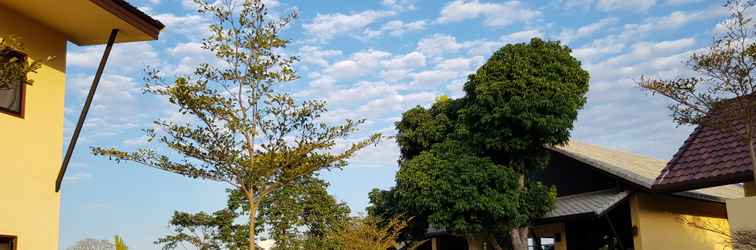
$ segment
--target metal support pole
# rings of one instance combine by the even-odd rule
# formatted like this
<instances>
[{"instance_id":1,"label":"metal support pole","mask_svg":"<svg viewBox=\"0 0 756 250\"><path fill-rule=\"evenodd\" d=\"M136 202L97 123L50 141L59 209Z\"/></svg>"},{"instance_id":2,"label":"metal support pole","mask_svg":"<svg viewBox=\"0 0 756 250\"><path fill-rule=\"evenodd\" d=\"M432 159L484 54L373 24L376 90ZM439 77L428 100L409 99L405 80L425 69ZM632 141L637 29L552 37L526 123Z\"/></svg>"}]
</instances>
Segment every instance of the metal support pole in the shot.
<instances>
[{"instance_id":1,"label":"metal support pole","mask_svg":"<svg viewBox=\"0 0 756 250\"><path fill-rule=\"evenodd\" d=\"M622 243L621 237L617 232L610 218L608 213L603 217L605 217L613 233L616 238L617 242L622 250L626 249Z\"/></svg>"},{"instance_id":2,"label":"metal support pole","mask_svg":"<svg viewBox=\"0 0 756 250\"><path fill-rule=\"evenodd\" d=\"M113 29L110 34L105 50L103 53L99 66L97 70L87 97L81 112L75 129L67 148L55 185L55 191L59 192L66 171L74 150L82 128L87 115L100 80L119 30L117 29Z\"/></svg>"}]
</instances>

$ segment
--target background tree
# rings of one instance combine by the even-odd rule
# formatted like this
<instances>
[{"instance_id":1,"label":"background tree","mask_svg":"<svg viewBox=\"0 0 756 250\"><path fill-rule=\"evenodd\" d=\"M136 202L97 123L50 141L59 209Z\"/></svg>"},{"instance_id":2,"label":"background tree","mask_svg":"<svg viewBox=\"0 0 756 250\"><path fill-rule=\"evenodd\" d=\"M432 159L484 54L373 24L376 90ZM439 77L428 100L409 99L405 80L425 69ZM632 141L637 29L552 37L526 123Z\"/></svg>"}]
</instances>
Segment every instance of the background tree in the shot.
<instances>
[{"instance_id":1,"label":"background tree","mask_svg":"<svg viewBox=\"0 0 756 250\"><path fill-rule=\"evenodd\" d=\"M223 209L210 214L203 212L193 214L175 211L173 216L170 222L172 233L163 237L158 239L155 244L161 245L163 250L175 249L189 245L198 250L217 250L224 249L233 250L246 249L248 241L246 237L248 234L246 225L235 224L235 220L241 215L229 209Z\"/></svg>"},{"instance_id":2,"label":"background tree","mask_svg":"<svg viewBox=\"0 0 756 250\"><path fill-rule=\"evenodd\" d=\"M192 75L167 79L154 69L148 71L146 92L166 97L170 103L176 105L180 113L188 117L188 121L156 120L156 129L146 130L149 141L156 140L173 152L169 154L150 148L127 152L112 148L93 148L93 154L109 157L117 162L129 161L194 178L225 182L244 195L243 199L248 207L248 228L256 229L259 207L268 200L271 194L289 185L301 177L322 169L344 167L353 154L380 139L378 133L343 148L336 145L336 140L351 136L362 121L347 120L344 124L333 126L322 122L320 116L327 110L324 102L315 100L298 103L285 93L278 91L277 85L297 78L292 66L296 58L282 55L281 51L289 42L278 35L297 14L291 13L280 18L272 18L262 0L220 1L211 3L205 0L196 0L200 13L208 14L215 21L210 27L211 36L203 40L203 48L213 53L219 63L205 63L198 66ZM255 230L248 230L247 243L249 249L255 249Z\"/></svg>"},{"instance_id":3,"label":"background tree","mask_svg":"<svg viewBox=\"0 0 756 250\"><path fill-rule=\"evenodd\" d=\"M546 147L567 143L579 109L585 104L588 89L589 75L570 54L571 50L557 42L543 41L534 37L529 43L507 45L495 52L488 61L470 76L464 87L465 96L458 99L441 98L429 109L417 107L405 112L396 126L398 131L396 139L400 147L401 156L396 188L385 193L373 192L374 202L369 211L376 213L403 213L415 217L414 221L450 231L466 238L471 249L478 249L484 240L496 248L510 245L516 250L527 249L528 224L548 211L553 205L555 190L525 178L533 172L547 166L550 153ZM509 244L500 244L504 240Z\"/></svg>"},{"instance_id":4,"label":"background tree","mask_svg":"<svg viewBox=\"0 0 756 250\"><path fill-rule=\"evenodd\" d=\"M392 249L397 246L397 239L399 234L407 225L406 221L398 218L389 219L387 223L382 223L380 219L370 216L365 217L358 217L350 218L346 226L336 231L329 235L337 244L337 248L304 248L307 249L324 249L355 250L381 250Z\"/></svg>"},{"instance_id":5,"label":"background tree","mask_svg":"<svg viewBox=\"0 0 756 250\"><path fill-rule=\"evenodd\" d=\"M268 236L276 242L276 249L336 249L337 243L327 235L342 228L348 219L350 211L346 204L339 202L326 192L327 183L312 176L307 176L273 193L259 208L257 229L258 233L265 231ZM175 212L170 224L173 232L159 239L155 243L161 245L163 249L175 249L188 244L200 250L223 249L245 249L248 225L235 223L239 217L248 213L248 206L242 192L228 189L229 196L227 207L211 214L203 212L193 214L181 212Z\"/></svg>"},{"instance_id":6,"label":"background tree","mask_svg":"<svg viewBox=\"0 0 756 250\"><path fill-rule=\"evenodd\" d=\"M71 246L65 249L68 250L112 250L114 249L114 245L110 242L106 240L88 239L84 239L77 242L72 246Z\"/></svg>"},{"instance_id":7,"label":"background tree","mask_svg":"<svg viewBox=\"0 0 756 250\"><path fill-rule=\"evenodd\" d=\"M694 75L670 80L659 79L649 76L643 76L638 85L654 94L662 95L674 101L669 106L674 121L681 125L700 125L722 129L742 138L747 143L756 180L756 150L754 146L756 135L756 97L754 93L756 89L756 45L753 40L756 36L756 30L751 17L747 12L754 6L754 0L729 0L724 6L730 9L730 17L722 23L726 29L721 33L717 34L710 46L701 52L692 54L687 63Z\"/></svg>"},{"instance_id":8,"label":"background tree","mask_svg":"<svg viewBox=\"0 0 756 250\"><path fill-rule=\"evenodd\" d=\"M276 241L276 250L315 249L335 249L337 243L328 238L327 234L341 229L349 219L350 208L344 203L339 202L332 196L327 193L327 183L314 177L303 177L294 185L290 185L271 194L271 198L261 206L258 220L265 222L270 238ZM259 226L257 230L264 230Z\"/></svg>"},{"instance_id":9,"label":"background tree","mask_svg":"<svg viewBox=\"0 0 756 250\"><path fill-rule=\"evenodd\" d=\"M128 246L126 245L124 241L120 236L116 235L115 237L114 235L114 246L115 250L128 250Z\"/></svg>"}]
</instances>

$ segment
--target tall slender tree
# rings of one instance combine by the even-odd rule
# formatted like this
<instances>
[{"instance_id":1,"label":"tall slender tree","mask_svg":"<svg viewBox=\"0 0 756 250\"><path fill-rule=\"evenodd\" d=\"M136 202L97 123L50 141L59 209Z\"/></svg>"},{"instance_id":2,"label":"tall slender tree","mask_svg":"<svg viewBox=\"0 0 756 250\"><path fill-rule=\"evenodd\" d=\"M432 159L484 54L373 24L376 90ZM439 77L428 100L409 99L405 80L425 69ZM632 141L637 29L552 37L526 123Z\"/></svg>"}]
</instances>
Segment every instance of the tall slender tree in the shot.
<instances>
[{"instance_id":1,"label":"tall slender tree","mask_svg":"<svg viewBox=\"0 0 756 250\"><path fill-rule=\"evenodd\" d=\"M280 37L278 33L296 17L296 13L275 17L270 16L263 0L219 1L195 0L200 12L213 18L214 22L209 28L211 35L203 40L202 47L213 53L219 62L200 64L190 76L181 75L167 80L158 70L149 69L145 92L164 97L188 118L183 121L155 120L155 128L145 130L150 142L157 140L170 151L147 148L129 152L113 148L93 147L93 154L108 157L118 162L128 161L194 178L225 182L241 192L248 207L248 228L256 229L259 207L268 200L271 194L318 170L345 167L348 159L358 151L378 141L382 136L375 134L344 147L337 145L337 139L348 139L364 121L346 120L343 124L333 126L322 121L321 116L326 110L326 102L314 100L299 103L279 88L278 84L296 79L293 65L297 58L281 54L289 41ZM255 249L256 230L248 230L247 241L249 249Z\"/></svg>"}]
</instances>

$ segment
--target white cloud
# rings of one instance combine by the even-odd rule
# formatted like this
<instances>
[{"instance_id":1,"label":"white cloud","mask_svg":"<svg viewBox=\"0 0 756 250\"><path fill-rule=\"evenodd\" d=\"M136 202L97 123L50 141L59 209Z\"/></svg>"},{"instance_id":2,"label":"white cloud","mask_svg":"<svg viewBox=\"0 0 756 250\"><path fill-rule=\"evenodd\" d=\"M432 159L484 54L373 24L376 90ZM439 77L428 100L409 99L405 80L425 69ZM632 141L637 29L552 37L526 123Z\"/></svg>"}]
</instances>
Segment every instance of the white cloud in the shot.
<instances>
[{"instance_id":1,"label":"white cloud","mask_svg":"<svg viewBox=\"0 0 756 250\"><path fill-rule=\"evenodd\" d=\"M174 55L202 55L207 53L207 50L206 50L202 48L202 44L198 42L188 42L186 43L180 43L175 46L176 47L170 48L169 47L169 52Z\"/></svg>"},{"instance_id":2,"label":"white cloud","mask_svg":"<svg viewBox=\"0 0 756 250\"><path fill-rule=\"evenodd\" d=\"M440 55L446 53L453 53L467 46L457 42L455 37L449 35L439 34L435 34L430 37L424 38L419 41L417 45L417 50L424 54L429 56L433 56Z\"/></svg>"},{"instance_id":3,"label":"white cloud","mask_svg":"<svg viewBox=\"0 0 756 250\"><path fill-rule=\"evenodd\" d=\"M401 11L415 10L417 8L416 7L413 2L415 2L412 0L382 0L382 4L387 7L394 10Z\"/></svg>"},{"instance_id":4,"label":"white cloud","mask_svg":"<svg viewBox=\"0 0 756 250\"><path fill-rule=\"evenodd\" d=\"M171 13L163 13L152 16L167 26L163 32L170 32L175 33L194 39L204 38L210 33L209 29L210 21L204 16L193 14L181 16Z\"/></svg>"},{"instance_id":5,"label":"white cloud","mask_svg":"<svg viewBox=\"0 0 756 250\"><path fill-rule=\"evenodd\" d=\"M369 28L364 31L363 34L366 38L372 38L380 36L386 34L393 36L399 36L405 33L424 30L428 21L422 20L411 22L404 22L400 20L393 20L384 24L381 28L377 30L369 29Z\"/></svg>"},{"instance_id":6,"label":"white cloud","mask_svg":"<svg viewBox=\"0 0 756 250\"><path fill-rule=\"evenodd\" d=\"M542 15L540 11L528 8L518 1L510 1L502 3L482 3L478 0L473 0L469 1L463 0L456 0L446 5L441 11L440 17L436 20L440 23L445 23L454 22L483 17L485 26L505 26L514 23L527 21Z\"/></svg>"},{"instance_id":7,"label":"white cloud","mask_svg":"<svg viewBox=\"0 0 756 250\"><path fill-rule=\"evenodd\" d=\"M147 43L130 43L126 44L120 44L114 45L109 58L107 66L108 72L129 73L140 71L147 65L156 65L160 63L159 55L151 45ZM89 46L87 47L79 47L69 52L66 59L69 65L90 69L95 69L98 67L102 54L104 50L104 46Z\"/></svg>"},{"instance_id":8,"label":"white cloud","mask_svg":"<svg viewBox=\"0 0 756 250\"><path fill-rule=\"evenodd\" d=\"M327 67L324 71L324 73L334 79L351 79L363 75L380 66L380 61L385 58L389 57L391 54L387 52L376 50L367 50L354 53L350 59L339 61Z\"/></svg>"},{"instance_id":9,"label":"white cloud","mask_svg":"<svg viewBox=\"0 0 756 250\"><path fill-rule=\"evenodd\" d=\"M425 66L426 62L426 57L422 54L416 51L403 55L397 56L381 62L384 67L391 69L402 69L420 67Z\"/></svg>"},{"instance_id":10,"label":"white cloud","mask_svg":"<svg viewBox=\"0 0 756 250\"><path fill-rule=\"evenodd\" d=\"M93 177L94 176L90 173L84 172L79 172L75 173L70 173L65 176L64 177L64 181L68 183L74 183L79 182L85 180L92 179Z\"/></svg>"},{"instance_id":11,"label":"white cloud","mask_svg":"<svg viewBox=\"0 0 756 250\"><path fill-rule=\"evenodd\" d=\"M381 117L378 115L383 115L387 113L402 112L412 107L419 105L427 105L432 103L439 94L432 92L416 92L403 95L398 93L387 95L369 102L368 103L357 108L357 114L361 114L369 116L368 118Z\"/></svg>"},{"instance_id":12,"label":"white cloud","mask_svg":"<svg viewBox=\"0 0 756 250\"><path fill-rule=\"evenodd\" d=\"M321 41L328 40L338 35L363 29L377 20L386 17L395 15L396 13L392 11L379 11L370 10L348 15L340 13L332 14L317 14L312 23L304 24L303 27L310 35Z\"/></svg>"},{"instance_id":13,"label":"white cloud","mask_svg":"<svg viewBox=\"0 0 756 250\"><path fill-rule=\"evenodd\" d=\"M613 17L609 17L600 20L580 27L576 29L565 29L560 33L559 40L565 43L568 43L576 39L590 36L600 31L617 23L618 19Z\"/></svg>"},{"instance_id":14,"label":"white cloud","mask_svg":"<svg viewBox=\"0 0 756 250\"><path fill-rule=\"evenodd\" d=\"M657 42L639 42L632 45L629 52L612 57L597 63L588 64L585 66L591 73L592 80L600 83L609 82L604 85L628 78L634 79L644 75L652 75L670 77L674 77L686 71L683 62L690 53L695 43L694 38L683 38L681 39Z\"/></svg>"},{"instance_id":15,"label":"white cloud","mask_svg":"<svg viewBox=\"0 0 756 250\"><path fill-rule=\"evenodd\" d=\"M327 66L328 62L326 59L336 56L342 55L342 51L338 50L324 50L319 47L307 45L299 48L299 57L302 63L307 64L317 65L323 67Z\"/></svg>"},{"instance_id":16,"label":"white cloud","mask_svg":"<svg viewBox=\"0 0 756 250\"><path fill-rule=\"evenodd\" d=\"M326 98L327 102L331 105L338 105L353 104L360 101L364 101L386 95L397 94L399 90L404 87L400 85L391 85L381 81L377 82L361 81L355 85L347 88L331 91Z\"/></svg>"},{"instance_id":17,"label":"white cloud","mask_svg":"<svg viewBox=\"0 0 756 250\"><path fill-rule=\"evenodd\" d=\"M586 10L590 9L590 8L594 2L594 0L561 0L562 5L566 8L569 9L579 9Z\"/></svg>"},{"instance_id":18,"label":"white cloud","mask_svg":"<svg viewBox=\"0 0 756 250\"><path fill-rule=\"evenodd\" d=\"M681 5L693 3L702 2L706 0L667 0L666 3L668 5Z\"/></svg>"},{"instance_id":19,"label":"white cloud","mask_svg":"<svg viewBox=\"0 0 756 250\"><path fill-rule=\"evenodd\" d=\"M540 37L543 38L544 34L539 30L535 29L531 29L529 30L525 30L511 33L507 35L501 37L501 40L507 43L511 43L524 42L531 41L529 40L536 37Z\"/></svg>"},{"instance_id":20,"label":"white cloud","mask_svg":"<svg viewBox=\"0 0 756 250\"><path fill-rule=\"evenodd\" d=\"M643 11L647 10L652 7L656 4L656 0L597 0L597 8L604 11L620 10L633 11Z\"/></svg>"}]
</instances>

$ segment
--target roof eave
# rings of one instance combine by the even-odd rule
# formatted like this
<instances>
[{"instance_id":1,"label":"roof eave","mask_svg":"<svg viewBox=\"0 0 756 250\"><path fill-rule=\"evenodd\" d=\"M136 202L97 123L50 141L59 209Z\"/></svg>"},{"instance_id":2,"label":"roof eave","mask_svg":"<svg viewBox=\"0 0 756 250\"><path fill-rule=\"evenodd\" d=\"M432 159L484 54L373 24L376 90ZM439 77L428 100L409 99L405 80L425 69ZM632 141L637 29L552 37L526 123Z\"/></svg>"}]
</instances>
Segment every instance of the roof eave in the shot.
<instances>
[{"instance_id":1,"label":"roof eave","mask_svg":"<svg viewBox=\"0 0 756 250\"><path fill-rule=\"evenodd\" d=\"M89 0L95 4L133 26L143 32L154 40L158 40L160 31L166 26L160 22L152 18L148 15L137 8L131 5L127 2L123 0Z\"/></svg>"},{"instance_id":2,"label":"roof eave","mask_svg":"<svg viewBox=\"0 0 756 250\"><path fill-rule=\"evenodd\" d=\"M697 179L689 181L669 183L670 182L656 182L651 187L652 192L682 192L717 186L728 185L734 183L741 183L753 180L752 172L748 171L739 172L702 179Z\"/></svg>"}]
</instances>

